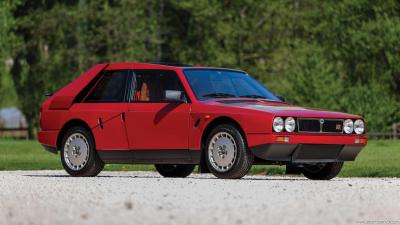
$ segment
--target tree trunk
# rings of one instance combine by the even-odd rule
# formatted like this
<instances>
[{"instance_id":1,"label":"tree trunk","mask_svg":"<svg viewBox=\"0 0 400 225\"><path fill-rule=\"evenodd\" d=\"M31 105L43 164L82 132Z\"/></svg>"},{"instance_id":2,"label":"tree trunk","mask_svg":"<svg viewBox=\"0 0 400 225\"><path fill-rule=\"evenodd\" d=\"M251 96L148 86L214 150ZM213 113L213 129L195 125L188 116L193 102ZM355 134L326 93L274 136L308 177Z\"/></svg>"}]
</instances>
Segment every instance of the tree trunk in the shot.
<instances>
[{"instance_id":1,"label":"tree trunk","mask_svg":"<svg viewBox=\"0 0 400 225\"><path fill-rule=\"evenodd\" d=\"M28 122L28 139L31 140L38 138L36 137L36 133L35 130L36 130L34 125L30 122Z\"/></svg>"}]
</instances>

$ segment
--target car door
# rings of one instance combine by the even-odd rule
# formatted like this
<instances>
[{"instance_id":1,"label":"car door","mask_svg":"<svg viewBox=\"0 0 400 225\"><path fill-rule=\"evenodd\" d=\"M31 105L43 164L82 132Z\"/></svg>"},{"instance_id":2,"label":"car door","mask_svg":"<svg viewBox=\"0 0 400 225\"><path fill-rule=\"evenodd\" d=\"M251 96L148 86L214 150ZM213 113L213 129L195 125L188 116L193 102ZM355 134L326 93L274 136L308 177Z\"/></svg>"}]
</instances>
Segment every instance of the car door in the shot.
<instances>
[{"instance_id":1,"label":"car door","mask_svg":"<svg viewBox=\"0 0 400 225\"><path fill-rule=\"evenodd\" d=\"M83 116L90 117L93 135L94 135L97 150L129 150L129 145L127 139L125 123L125 114L127 110L127 92L129 80L129 70L121 70L119 71L109 71L105 72L95 86L90 92L83 102L78 105Z\"/></svg>"},{"instance_id":2,"label":"car door","mask_svg":"<svg viewBox=\"0 0 400 225\"><path fill-rule=\"evenodd\" d=\"M175 71L165 70L134 70L134 91L132 94L131 100L128 104L128 109L126 117L126 122L129 145L136 152L143 150L161 150L164 152L173 151L184 158L188 156L188 137L190 104L183 101L174 101L168 100L166 95L177 93L181 93L180 99L186 99L185 94L181 83ZM140 154L134 153L137 157Z\"/></svg>"}]
</instances>

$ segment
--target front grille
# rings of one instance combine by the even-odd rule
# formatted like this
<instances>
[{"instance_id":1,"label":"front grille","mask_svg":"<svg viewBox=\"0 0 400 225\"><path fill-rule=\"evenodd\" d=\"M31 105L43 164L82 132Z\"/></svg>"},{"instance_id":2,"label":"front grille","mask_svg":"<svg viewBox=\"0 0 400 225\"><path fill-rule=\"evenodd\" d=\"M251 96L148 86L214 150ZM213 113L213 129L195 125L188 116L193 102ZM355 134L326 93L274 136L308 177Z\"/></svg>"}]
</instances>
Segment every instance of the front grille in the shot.
<instances>
[{"instance_id":1,"label":"front grille","mask_svg":"<svg viewBox=\"0 0 400 225\"><path fill-rule=\"evenodd\" d=\"M311 118L298 118L298 132L320 133L343 133L343 119L331 119Z\"/></svg>"}]
</instances>

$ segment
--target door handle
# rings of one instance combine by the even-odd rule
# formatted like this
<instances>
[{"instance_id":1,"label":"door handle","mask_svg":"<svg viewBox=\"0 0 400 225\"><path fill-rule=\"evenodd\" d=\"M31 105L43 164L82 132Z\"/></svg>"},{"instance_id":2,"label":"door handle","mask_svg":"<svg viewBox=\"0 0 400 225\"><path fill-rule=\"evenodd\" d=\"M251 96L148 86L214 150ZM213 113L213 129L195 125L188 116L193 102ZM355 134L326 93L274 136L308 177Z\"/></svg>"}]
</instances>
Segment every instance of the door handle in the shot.
<instances>
[{"instance_id":1,"label":"door handle","mask_svg":"<svg viewBox=\"0 0 400 225\"><path fill-rule=\"evenodd\" d=\"M121 119L124 123L125 121L125 112L122 112L121 115Z\"/></svg>"},{"instance_id":2,"label":"door handle","mask_svg":"<svg viewBox=\"0 0 400 225\"><path fill-rule=\"evenodd\" d=\"M98 119L98 125L99 125L102 130L104 126L103 125L102 119L100 116Z\"/></svg>"}]
</instances>

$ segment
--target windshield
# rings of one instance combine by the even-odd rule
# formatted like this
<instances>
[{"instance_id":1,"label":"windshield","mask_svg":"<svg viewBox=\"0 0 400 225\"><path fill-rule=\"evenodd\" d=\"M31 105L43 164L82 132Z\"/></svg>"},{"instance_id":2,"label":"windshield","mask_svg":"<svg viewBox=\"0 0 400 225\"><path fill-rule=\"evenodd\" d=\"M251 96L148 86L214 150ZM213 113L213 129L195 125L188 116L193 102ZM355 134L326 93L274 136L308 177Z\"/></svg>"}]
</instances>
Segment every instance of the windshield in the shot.
<instances>
[{"instance_id":1,"label":"windshield","mask_svg":"<svg viewBox=\"0 0 400 225\"><path fill-rule=\"evenodd\" d=\"M219 69L185 69L184 72L185 76L198 100L205 100L217 98L261 98L276 101L280 101L275 95L254 79L245 73L241 72Z\"/></svg>"}]
</instances>

